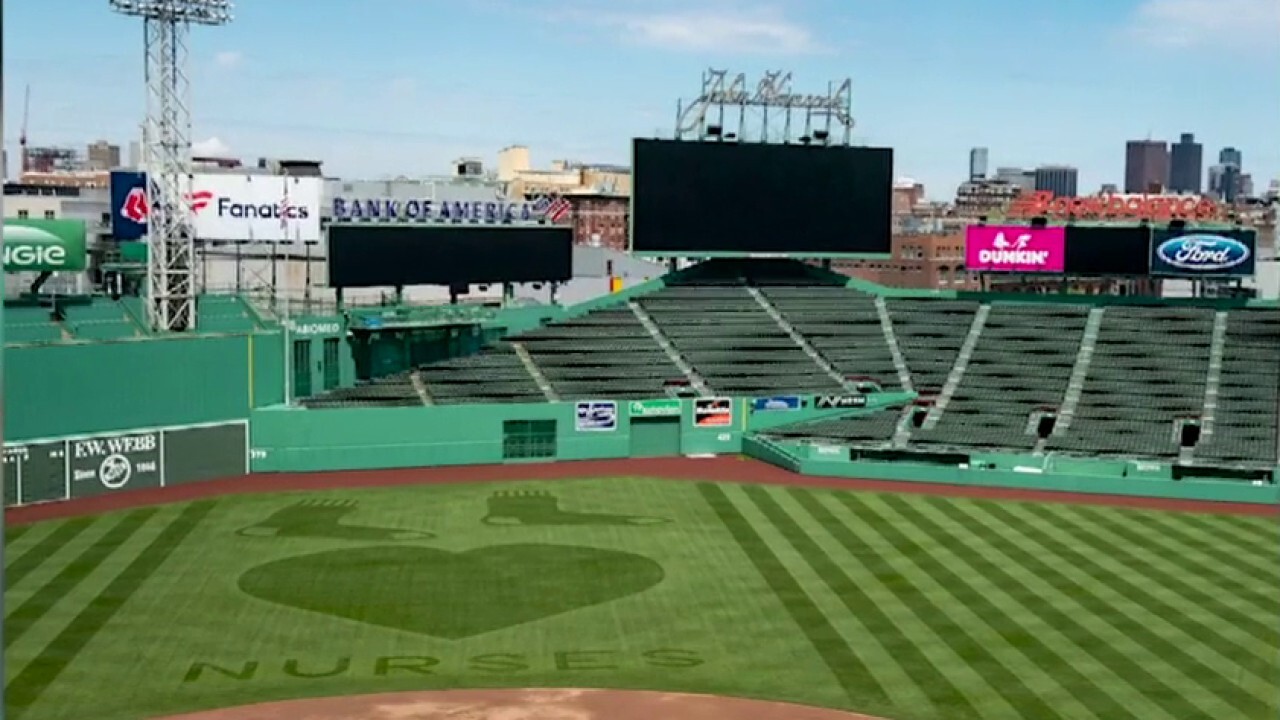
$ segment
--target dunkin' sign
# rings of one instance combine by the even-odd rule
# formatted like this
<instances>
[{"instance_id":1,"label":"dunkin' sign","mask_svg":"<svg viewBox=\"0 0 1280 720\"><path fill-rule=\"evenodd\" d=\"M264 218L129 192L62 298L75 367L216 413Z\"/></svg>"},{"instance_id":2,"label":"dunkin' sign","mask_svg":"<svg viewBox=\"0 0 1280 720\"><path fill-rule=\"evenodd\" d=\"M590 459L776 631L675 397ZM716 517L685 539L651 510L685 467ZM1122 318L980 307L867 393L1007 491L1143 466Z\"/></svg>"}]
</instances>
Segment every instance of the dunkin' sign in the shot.
<instances>
[{"instance_id":1,"label":"dunkin' sign","mask_svg":"<svg viewBox=\"0 0 1280 720\"><path fill-rule=\"evenodd\" d=\"M966 270L978 272L1044 273L1062 273L1065 267L1065 227L991 226L969 226L966 235Z\"/></svg>"}]
</instances>

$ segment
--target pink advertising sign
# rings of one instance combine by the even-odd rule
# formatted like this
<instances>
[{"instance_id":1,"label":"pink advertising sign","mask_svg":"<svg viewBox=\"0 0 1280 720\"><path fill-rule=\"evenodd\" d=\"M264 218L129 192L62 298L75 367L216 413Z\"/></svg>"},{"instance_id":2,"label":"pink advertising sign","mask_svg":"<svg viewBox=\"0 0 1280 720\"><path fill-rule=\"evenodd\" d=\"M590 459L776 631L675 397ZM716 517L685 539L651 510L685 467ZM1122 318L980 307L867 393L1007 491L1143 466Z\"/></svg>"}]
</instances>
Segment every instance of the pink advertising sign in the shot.
<instances>
[{"instance_id":1,"label":"pink advertising sign","mask_svg":"<svg viewBox=\"0 0 1280 720\"><path fill-rule=\"evenodd\" d=\"M1065 227L1034 228L1026 226L968 226L965 245L966 269L979 272L1046 273L1062 273L1065 266Z\"/></svg>"}]
</instances>

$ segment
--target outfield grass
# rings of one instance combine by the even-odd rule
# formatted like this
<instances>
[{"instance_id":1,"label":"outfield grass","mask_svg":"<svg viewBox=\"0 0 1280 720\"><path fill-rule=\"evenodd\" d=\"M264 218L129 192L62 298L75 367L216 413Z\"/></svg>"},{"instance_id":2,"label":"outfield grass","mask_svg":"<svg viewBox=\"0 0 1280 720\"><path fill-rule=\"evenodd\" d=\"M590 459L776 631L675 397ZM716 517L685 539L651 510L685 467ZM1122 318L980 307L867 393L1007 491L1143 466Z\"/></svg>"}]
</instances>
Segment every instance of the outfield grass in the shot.
<instances>
[{"instance_id":1,"label":"outfield grass","mask_svg":"<svg viewBox=\"0 0 1280 720\"><path fill-rule=\"evenodd\" d=\"M1280 578L1275 560L1280 544L1274 520L769 487L608 479L543 483L431 486L234 497L13 528L8 531L5 644L9 713L24 720L123 719L284 698L433 688L562 686L664 689L760 697L852 709L900 720L987 718L1179 720L1276 717L1280 648Z\"/></svg>"}]
</instances>

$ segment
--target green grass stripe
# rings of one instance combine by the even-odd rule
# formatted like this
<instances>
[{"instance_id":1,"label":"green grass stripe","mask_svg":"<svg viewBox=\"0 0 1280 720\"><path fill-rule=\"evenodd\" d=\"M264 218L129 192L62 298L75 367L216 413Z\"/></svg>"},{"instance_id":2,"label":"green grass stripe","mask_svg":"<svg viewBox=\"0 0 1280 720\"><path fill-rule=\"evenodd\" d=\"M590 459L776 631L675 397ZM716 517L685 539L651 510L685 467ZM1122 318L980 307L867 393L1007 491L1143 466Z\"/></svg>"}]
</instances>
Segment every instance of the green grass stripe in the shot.
<instances>
[{"instance_id":1,"label":"green grass stripe","mask_svg":"<svg viewBox=\"0 0 1280 720\"><path fill-rule=\"evenodd\" d=\"M920 608L909 605L900 589L886 585L899 607L912 615L911 620L923 630L913 639L860 584L852 580L840 567L777 502L763 487L742 487L764 516L841 601L849 613L863 619L907 673L923 691L940 716L974 718L981 716L969 695L921 649L925 646L933 646L933 641L945 639L922 622ZM929 606L924 614L939 614L937 606ZM983 693L992 692L991 688L983 687Z\"/></svg>"},{"instance_id":2,"label":"green grass stripe","mask_svg":"<svg viewBox=\"0 0 1280 720\"><path fill-rule=\"evenodd\" d=\"M1157 514L1143 514L1138 521L1171 538L1182 544L1200 551L1221 565L1243 575L1276 576L1275 550L1280 544L1280 536L1264 540L1247 540L1215 533L1215 528L1201 523L1199 518Z\"/></svg>"},{"instance_id":3,"label":"green grass stripe","mask_svg":"<svg viewBox=\"0 0 1280 720\"><path fill-rule=\"evenodd\" d=\"M1178 515L1158 512L1157 516L1168 515L1169 522L1181 526L1192 526L1214 537L1228 536L1243 546L1273 545L1280 540L1280 517L1248 517L1198 514Z\"/></svg>"},{"instance_id":4,"label":"green grass stripe","mask_svg":"<svg viewBox=\"0 0 1280 720\"><path fill-rule=\"evenodd\" d=\"M698 487L705 500L715 513L825 663L842 689L853 702L867 695L884 707L889 707L889 695L874 680L871 672L841 638L829 619L824 615L718 486L712 483L701 483Z\"/></svg>"},{"instance_id":5,"label":"green grass stripe","mask_svg":"<svg viewBox=\"0 0 1280 720\"><path fill-rule=\"evenodd\" d=\"M1269 709L1253 695L1240 693L1233 679L1224 674L1222 668L1206 660L1202 655L1211 647L1201 644L1191 647L1180 638L1167 637L1155 631L1152 626L1177 627L1164 616L1181 616L1180 610L1129 579L1133 571L1123 574L1106 567L1096 553L1086 553L1071 546L1072 536L1044 530L1053 523L1044 513L1045 506L1025 504L1007 507L1001 504L985 504L982 509L992 517L1048 551L1052 549L1077 572L1120 598L1121 602L1106 599L1096 592L1079 593L1084 605L1100 617L1104 618L1184 674L1189 684L1197 685L1239 711L1243 717L1262 717ZM1038 515L1040 523L1027 519L1026 514ZM1164 608L1163 613L1154 612L1154 608ZM1125 602L1131 605L1126 613Z\"/></svg>"},{"instance_id":6,"label":"green grass stripe","mask_svg":"<svg viewBox=\"0 0 1280 720\"><path fill-rule=\"evenodd\" d=\"M862 533L857 533L845 522L838 518L810 491L794 489L789 494L850 556L859 559L871 576L881 579L902 604L912 608L938 639L947 644L964 665L979 676L1021 717L1052 718L1064 716L993 652L989 640L975 637L976 626L958 621L945 599L954 599L953 575L935 573L939 566L930 553L884 518L858 524ZM865 536L878 534L881 547L892 548L892 555L874 549ZM1050 676L1043 675L1049 682L1046 690L1070 697ZM995 632L999 638L1008 642L1011 636ZM849 498L856 503L862 498ZM963 607L968 607L964 602L956 602Z\"/></svg>"},{"instance_id":7,"label":"green grass stripe","mask_svg":"<svg viewBox=\"0 0 1280 720\"><path fill-rule=\"evenodd\" d=\"M993 594L977 587L983 581L996 586L969 559L974 555L982 555L980 550L952 535L921 511L917 502L902 502L899 508L869 499L861 504L874 518L875 527L893 547L908 549L914 564L939 587L933 593L946 593L976 619L968 621L970 628L976 623L986 624L998 638L989 645L1020 656L1019 672L1013 672L1003 662L994 667L999 677L992 677L1007 695L1028 684L1024 674L1036 673L1053 681L1053 686L1046 687L1044 701L1053 703L1070 717L1085 717L1087 713L1103 720L1123 716L1128 710L1122 702L1108 694L1105 689L1082 674L1069 659L1046 644L1038 634L1039 627L1047 625L1043 620L1030 626L1018 620L1028 612L1022 607L1002 607L993 601ZM926 547L906 535L899 527L910 528L913 534L921 533L937 547ZM815 500L809 500L815 507L810 512L835 514ZM1063 707L1063 703L1079 707L1074 709ZM1039 717L1024 712L1023 717Z\"/></svg>"},{"instance_id":8,"label":"green grass stripe","mask_svg":"<svg viewBox=\"0 0 1280 720\"><path fill-rule=\"evenodd\" d=\"M1186 533L1186 540L1161 524L1144 517L1124 516L1124 522L1114 522L1116 515L1082 508L1082 513L1087 517L1096 517L1112 521L1108 526L1112 531L1146 547L1150 547L1153 555L1166 559L1166 563L1178 570L1174 560L1194 566L1195 576L1203 586L1226 591L1269 612L1274 611L1276 590L1280 583L1280 576L1275 567L1266 568L1263 572L1222 563L1206 552L1205 548L1217 549L1231 546L1235 541L1219 536L1211 536L1193 528L1181 527ZM1280 548L1280 537L1270 547L1252 545L1242 548L1242 552L1271 556L1276 548Z\"/></svg>"},{"instance_id":9,"label":"green grass stripe","mask_svg":"<svg viewBox=\"0 0 1280 720\"><path fill-rule=\"evenodd\" d=\"M24 634L60 601L71 595L76 587L104 562L106 558L116 551L157 512L157 508L144 508L125 515L100 538L60 568L58 572L34 593L5 616L4 646L6 650Z\"/></svg>"},{"instance_id":10,"label":"green grass stripe","mask_svg":"<svg viewBox=\"0 0 1280 720\"><path fill-rule=\"evenodd\" d=\"M26 525L13 526L5 525L4 536L5 545L8 546L15 542L25 535L32 526L30 523Z\"/></svg>"},{"instance_id":11,"label":"green grass stripe","mask_svg":"<svg viewBox=\"0 0 1280 720\"><path fill-rule=\"evenodd\" d=\"M25 552L13 558L6 563L5 574L5 586L6 590L21 582L26 576L36 569L46 560L95 522L94 517L84 517L63 522L47 535Z\"/></svg>"},{"instance_id":12,"label":"green grass stripe","mask_svg":"<svg viewBox=\"0 0 1280 720\"><path fill-rule=\"evenodd\" d=\"M1181 607L1181 615L1192 621L1202 622L1207 614L1232 630L1238 630L1239 639L1229 642L1238 643L1274 638L1276 630L1277 588L1273 586L1269 593L1257 587L1256 578L1222 576L1211 563L1204 562L1175 542L1169 542L1165 536L1137 529L1127 517L1109 513L1059 513L1059 519L1079 529L1089 544L1106 549L1118 559L1119 553L1129 559L1122 564L1143 569L1143 573L1160 581L1160 586L1178 594L1191 601L1193 608ZM1268 652L1270 665L1278 647L1270 641L1264 648L1235 648L1240 652ZM1231 601L1251 605L1249 611L1240 610ZM1215 626L1210 633L1216 637L1222 630Z\"/></svg>"},{"instance_id":13,"label":"green grass stripe","mask_svg":"<svg viewBox=\"0 0 1280 720\"><path fill-rule=\"evenodd\" d=\"M901 626L901 618L890 618L895 622L887 631L864 613L849 613L848 599L840 596L813 569L798 550L789 542L746 494L742 485L723 488L746 521L752 526L818 607L832 622L844 641L862 660L880 687L885 688L893 703L891 716L922 714L935 717L936 708L918 681L901 662L903 655L888 642L901 634L894 631ZM880 607L888 606L900 615L904 612L890 597ZM849 568L849 572L858 572L857 568ZM865 571L857 576L865 577Z\"/></svg>"},{"instance_id":14,"label":"green grass stripe","mask_svg":"<svg viewBox=\"0 0 1280 720\"><path fill-rule=\"evenodd\" d=\"M1063 613L1055 606L1043 605L1046 616L1057 627L1074 629L1072 634L1085 650L1135 687L1175 719L1184 720L1205 715L1178 690L1183 678L1173 685L1152 672L1149 667L1118 647L1122 642L1146 649L1151 654L1147 662L1164 665L1166 659L1147 645L1149 632L1139 623L1134 634L1129 626L1114 620L1115 611L1109 604L1101 601L1060 570L1068 561L1057 553L1057 547L1046 547L1016 536L1012 529L995 518L983 520L984 510L989 511L991 503L966 503L963 509L955 502L939 502L936 506L957 523L969 528L1037 581L1059 596L1070 600L1081 612ZM1030 606L1037 601L1045 602L1044 591L1011 587L1010 591ZM895 505L899 499L887 496L885 502ZM1109 628L1114 637L1103 636L1102 628Z\"/></svg>"},{"instance_id":15,"label":"green grass stripe","mask_svg":"<svg viewBox=\"0 0 1280 720\"><path fill-rule=\"evenodd\" d=\"M1094 549L1094 566L1127 585L1128 592L1121 592L1126 597L1140 594L1139 603L1148 611L1153 610L1166 629L1182 633L1201 644L1195 657L1227 677L1226 668L1236 668L1235 676L1244 671L1265 682L1265 674L1274 661L1275 648L1259 649L1254 642L1243 643L1230 638L1225 634L1238 619L1257 626L1265 638L1270 634L1265 623L1258 623L1248 616L1237 612L1216 597L1198 590L1181 578L1184 567L1172 572L1162 569L1163 563L1126 542L1117 542L1103 537L1104 528L1075 513L1061 513L1061 507L1039 506L1034 511L1036 525L1062 542L1084 543ZM1145 581L1139 584L1130 580L1135 572ZM1051 517L1041 520L1040 513L1048 513ZM1107 583L1118 590L1115 582Z\"/></svg>"},{"instance_id":16,"label":"green grass stripe","mask_svg":"<svg viewBox=\"0 0 1280 720\"><path fill-rule=\"evenodd\" d=\"M1112 588L1139 603L1148 611L1154 610L1158 620L1151 624L1151 629L1182 648L1184 644L1174 634L1180 633L1196 642L1186 653L1211 674L1216 673L1225 681L1211 686L1227 688L1220 696L1229 701L1249 694L1265 704L1274 691L1267 676L1275 663L1276 647L1258 648L1256 642L1236 642L1227 635L1235 631L1232 618L1219 614L1209 619L1203 617L1206 613L1224 607L1215 597L1199 598L1183 592L1185 583L1175 574L1166 572L1135 553L1123 542L1109 542L1093 532L1086 519L1077 522L1071 521L1072 513L1060 513L1042 524L1048 533L1058 535L1060 543L1083 542L1095 549L1094 566L1110 574ZM1127 580L1136 573L1145 581L1140 584ZM1264 638L1274 635L1263 625ZM1116 584L1121 578L1127 588L1123 590ZM1052 513L1054 509L1043 506L1037 509ZM1169 593L1180 597L1170 599Z\"/></svg>"},{"instance_id":17,"label":"green grass stripe","mask_svg":"<svg viewBox=\"0 0 1280 720\"><path fill-rule=\"evenodd\" d=\"M1048 584L1031 568L1025 567L990 543L992 533L984 527L978 532L971 525L958 522L942 510L939 503L923 502L907 504L930 521L937 534L935 541L943 544L937 552L954 556L963 551L956 567L980 593L996 605L999 613L1028 629L1027 643L1040 643L1063 659L1063 664L1055 668L1054 673L1067 679L1083 678L1084 684L1076 688L1077 697L1096 703L1108 701L1092 697L1092 693L1106 693L1123 710L1120 715L1109 713L1102 718L1129 716L1153 720L1179 720L1156 705L1132 682L1136 679L1110 664L1123 648L1125 638L1112 629L1100 628L1100 633L1080 622L1079 605ZM1113 634L1120 642L1104 636Z\"/></svg>"},{"instance_id":18,"label":"green grass stripe","mask_svg":"<svg viewBox=\"0 0 1280 720\"><path fill-rule=\"evenodd\" d=\"M205 501L190 504L147 545L121 573L117 575L105 589L84 607L42 651L6 684L5 700L12 717L19 717L29 709L115 614L210 512L216 503Z\"/></svg>"}]
</instances>

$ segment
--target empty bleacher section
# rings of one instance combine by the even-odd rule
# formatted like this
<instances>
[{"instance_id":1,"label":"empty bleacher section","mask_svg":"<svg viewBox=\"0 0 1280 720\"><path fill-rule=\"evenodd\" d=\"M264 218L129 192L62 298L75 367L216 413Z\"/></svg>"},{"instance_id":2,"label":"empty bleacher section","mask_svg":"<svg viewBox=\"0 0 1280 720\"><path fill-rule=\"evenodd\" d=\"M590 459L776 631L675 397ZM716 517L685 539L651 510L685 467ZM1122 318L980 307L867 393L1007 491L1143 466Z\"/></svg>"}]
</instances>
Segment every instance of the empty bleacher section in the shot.
<instances>
[{"instance_id":1,"label":"empty bleacher section","mask_svg":"<svg viewBox=\"0 0 1280 720\"><path fill-rule=\"evenodd\" d=\"M522 334L518 339L559 396L565 400L601 398L638 399L651 398L664 395L664 381L683 376L681 371L662 350L632 311L625 306L598 311Z\"/></svg>"},{"instance_id":2,"label":"empty bleacher section","mask_svg":"<svg viewBox=\"0 0 1280 720\"><path fill-rule=\"evenodd\" d=\"M245 299L235 295L207 295L198 298L198 323L200 332L223 333L237 333L250 332L260 328L260 324L256 316Z\"/></svg>"},{"instance_id":3,"label":"empty bleacher section","mask_svg":"<svg viewBox=\"0 0 1280 720\"><path fill-rule=\"evenodd\" d=\"M944 446L1032 450L1038 438L1031 420L1037 411L1056 409L1064 397L1077 356L1090 308L1082 306L1034 304L993 304L980 337L957 388L933 427L916 429L911 436L913 442L923 446L939 445Z\"/></svg>"},{"instance_id":4,"label":"empty bleacher section","mask_svg":"<svg viewBox=\"0 0 1280 720\"><path fill-rule=\"evenodd\" d=\"M402 407L419 406L423 404L413 385L410 375L405 372L348 388L339 388L324 395L301 399L301 404L311 408L382 407Z\"/></svg>"},{"instance_id":5,"label":"empty bleacher section","mask_svg":"<svg viewBox=\"0 0 1280 720\"><path fill-rule=\"evenodd\" d=\"M886 448L892 440L899 423L901 415L898 410L885 410L873 414L859 417L824 420L790 426L770 431L767 435L777 438L813 441L829 441L864 448Z\"/></svg>"},{"instance_id":6,"label":"empty bleacher section","mask_svg":"<svg viewBox=\"0 0 1280 720\"><path fill-rule=\"evenodd\" d=\"M1129 457L1146 457L1168 460L1178 457L1180 450L1175 433L1176 420L1198 418L1203 408L1215 311L1208 309L1177 307L1154 308L1108 307L1102 322L1083 393L1068 430L1049 439L1048 450Z\"/></svg>"},{"instance_id":7,"label":"empty bleacher section","mask_svg":"<svg viewBox=\"0 0 1280 720\"><path fill-rule=\"evenodd\" d=\"M476 354L422 366L416 370L432 401L437 404L545 402L546 396L510 345L501 342ZM403 382L411 383L406 374Z\"/></svg>"},{"instance_id":8,"label":"empty bleacher section","mask_svg":"<svg viewBox=\"0 0 1280 720\"><path fill-rule=\"evenodd\" d=\"M1247 465L1274 466L1280 460L1277 456L1278 433L1277 418L1280 413L1280 310L1264 309L1231 310L1227 319L1226 341L1223 351L1217 402L1212 426L1193 453L1197 462Z\"/></svg>"},{"instance_id":9,"label":"empty bleacher section","mask_svg":"<svg viewBox=\"0 0 1280 720\"><path fill-rule=\"evenodd\" d=\"M77 340L117 340L141 337L146 335L145 329L119 301L99 300L88 304L69 304L64 308L66 315L65 323Z\"/></svg>"},{"instance_id":10,"label":"empty bleacher section","mask_svg":"<svg viewBox=\"0 0 1280 720\"><path fill-rule=\"evenodd\" d=\"M838 287L767 287L761 291L789 323L841 374L847 377L865 376L875 379L886 390L901 390L896 368L871 296Z\"/></svg>"},{"instance_id":11,"label":"empty bleacher section","mask_svg":"<svg viewBox=\"0 0 1280 720\"><path fill-rule=\"evenodd\" d=\"M969 332L975 313L979 306L978 302L906 298L887 298L886 303L892 323L892 328L916 392L927 395L935 395L941 391Z\"/></svg>"},{"instance_id":12,"label":"empty bleacher section","mask_svg":"<svg viewBox=\"0 0 1280 720\"><path fill-rule=\"evenodd\" d=\"M639 303L661 329L671 343L715 392L736 395L765 395L784 392L842 392L842 386L818 367L757 302L744 286L677 285L639 299Z\"/></svg>"},{"instance_id":13,"label":"empty bleacher section","mask_svg":"<svg viewBox=\"0 0 1280 720\"><path fill-rule=\"evenodd\" d=\"M39 343L58 342L65 339L63 328L51 317L50 309L37 307L5 307L4 340L8 344L25 343Z\"/></svg>"}]
</instances>

